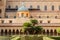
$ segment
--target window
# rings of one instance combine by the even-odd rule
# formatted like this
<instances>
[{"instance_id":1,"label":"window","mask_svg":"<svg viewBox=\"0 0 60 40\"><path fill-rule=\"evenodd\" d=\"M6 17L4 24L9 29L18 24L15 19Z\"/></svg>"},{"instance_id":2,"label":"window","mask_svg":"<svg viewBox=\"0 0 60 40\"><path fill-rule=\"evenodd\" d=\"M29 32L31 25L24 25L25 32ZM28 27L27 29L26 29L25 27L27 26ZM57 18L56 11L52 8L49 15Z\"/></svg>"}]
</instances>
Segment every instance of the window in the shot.
<instances>
[{"instance_id":1,"label":"window","mask_svg":"<svg viewBox=\"0 0 60 40\"><path fill-rule=\"evenodd\" d=\"M18 9L18 6L16 6L16 9Z\"/></svg>"},{"instance_id":2,"label":"window","mask_svg":"<svg viewBox=\"0 0 60 40\"><path fill-rule=\"evenodd\" d=\"M32 9L32 5L30 5L30 9Z\"/></svg>"},{"instance_id":3,"label":"window","mask_svg":"<svg viewBox=\"0 0 60 40\"><path fill-rule=\"evenodd\" d=\"M41 16L38 17L41 18Z\"/></svg>"},{"instance_id":4,"label":"window","mask_svg":"<svg viewBox=\"0 0 60 40\"><path fill-rule=\"evenodd\" d=\"M16 16L13 17L16 18Z\"/></svg>"},{"instance_id":5,"label":"window","mask_svg":"<svg viewBox=\"0 0 60 40\"><path fill-rule=\"evenodd\" d=\"M47 22L50 23L50 21Z\"/></svg>"},{"instance_id":6,"label":"window","mask_svg":"<svg viewBox=\"0 0 60 40\"><path fill-rule=\"evenodd\" d=\"M60 7L59 5L59 9L60 11Z\"/></svg>"},{"instance_id":7,"label":"window","mask_svg":"<svg viewBox=\"0 0 60 40\"><path fill-rule=\"evenodd\" d=\"M49 18L49 16L46 17Z\"/></svg>"},{"instance_id":8,"label":"window","mask_svg":"<svg viewBox=\"0 0 60 40\"><path fill-rule=\"evenodd\" d=\"M52 10L54 10L54 5L52 5Z\"/></svg>"},{"instance_id":9,"label":"window","mask_svg":"<svg viewBox=\"0 0 60 40\"><path fill-rule=\"evenodd\" d=\"M57 18L57 16L54 17Z\"/></svg>"},{"instance_id":10,"label":"window","mask_svg":"<svg viewBox=\"0 0 60 40\"><path fill-rule=\"evenodd\" d=\"M1 23L4 23L4 20L2 20Z\"/></svg>"},{"instance_id":11,"label":"window","mask_svg":"<svg viewBox=\"0 0 60 40\"><path fill-rule=\"evenodd\" d=\"M40 6L38 4L37 9L40 9Z\"/></svg>"},{"instance_id":12,"label":"window","mask_svg":"<svg viewBox=\"0 0 60 40\"><path fill-rule=\"evenodd\" d=\"M0 17L1 19L1 15Z\"/></svg>"},{"instance_id":13,"label":"window","mask_svg":"<svg viewBox=\"0 0 60 40\"><path fill-rule=\"evenodd\" d=\"M24 15L24 13L21 13L21 17L25 16Z\"/></svg>"},{"instance_id":14,"label":"window","mask_svg":"<svg viewBox=\"0 0 60 40\"><path fill-rule=\"evenodd\" d=\"M42 20L39 22L42 23Z\"/></svg>"},{"instance_id":15,"label":"window","mask_svg":"<svg viewBox=\"0 0 60 40\"><path fill-rule=\"evenodd\" d=\"M9 8L11 8L10 4L8 7Z\"/></svg>"},{"instance_id":16,"label":"window","mask_svg":"<svg viewBox=\"0 0 60 40\"><path fill-rule=\"evenodd\" d=\"M0 10L0 14L2 12L1 8Z\"/></svg>"},{"instance_id":17,"label":"window","mask_svg":"<svg viewBox=\"0 0 60 40\"><path fill-rule=\"evenodd\" d=\"M12 23L12 20L10 20L9 23Z\"/></svg>"},{"instance_id":18,"label":"window","mask_svg":"<svg viewBox=\"0 0 60 40\"><path fill-rule=\"evenodd\" d=\"M44 10L47 10L47 7L46 4Z\"/></svg>"},{"instance_id":19,"label":"window","mask_svg":"<svg viewBox=\"0 0 60 40\"><path fill-rule=\"evenodd\" d=\"M8 18L8 16L5 17Z\"/></svg>"},{"instance_id":20,"label":"window","mask_svg":"<svg viewBox=\"0 0 60 40\"><path fill-rule=\"evenodd\" d=\"M28 17L28 14L26 14L26 17Z\"/></svg>"}]
</instances>

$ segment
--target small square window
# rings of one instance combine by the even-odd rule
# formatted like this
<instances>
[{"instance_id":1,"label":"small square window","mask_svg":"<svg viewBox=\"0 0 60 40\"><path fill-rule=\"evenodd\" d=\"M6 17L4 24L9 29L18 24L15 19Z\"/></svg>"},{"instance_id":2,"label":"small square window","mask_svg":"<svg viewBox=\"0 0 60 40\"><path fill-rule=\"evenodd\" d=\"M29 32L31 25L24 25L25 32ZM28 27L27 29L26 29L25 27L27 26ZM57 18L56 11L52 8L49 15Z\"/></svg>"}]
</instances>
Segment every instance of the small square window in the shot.
<instances>
[{"instance_id":1,"label":"small square window","mask_svg":"<svg viewBox=\"0 0 60 40\"><path fill-rule=\"evenodd\" d=\"M47 22L50 23L50 21Z\"/></svg>"},{"instance_id":2,"label":"small square window","mask_svg":"<svg viewBox=\"0 0 60 40\"><path fill-rule=\"evenodd\" d=\"M39 22L42 23L42 20Z\"/></svg>"},{"instance_id":3,"label":"small square window","mask_svg":"<svg viewBox=\"0 0 60 40\"><path fill-rule=\"evenodd\" d=\"M4 23L4 20L2 20L1 23Z\"/></svg>"},{"instance_id":4,"label":"small square window","mask_svg":"<svg viewBox=\"0 0 60 40\"><path fill-rule=\"evenodd\" d=\"M12 20L10 20L9 23L12 23Z\"/></svg>"},{"instance_id":5,"label":"small square window","mask_svg":"<svg viewBox=\"0 0 60 40\"><path fill-rule=\"evenodd\" d=\"M49 18L49 16L46 17Z\"/></svg>"},{"instance_id":6,"label":"small square window","mask_svg":"<svg viewBox=\"0 0 60 40\"><path fill-rule=\"evenodd\" d=\"M16 18L16 16L13 17Z\"/></svg>"},{"instance_id":7,"label":"small square window","mask_svg":"<svg viewBox=\"0 0 60 40\"><path fill-rule=\"evenodd\" d=\"M38 17L41 18L41 16Z\"/></svg>"}]
</instances>

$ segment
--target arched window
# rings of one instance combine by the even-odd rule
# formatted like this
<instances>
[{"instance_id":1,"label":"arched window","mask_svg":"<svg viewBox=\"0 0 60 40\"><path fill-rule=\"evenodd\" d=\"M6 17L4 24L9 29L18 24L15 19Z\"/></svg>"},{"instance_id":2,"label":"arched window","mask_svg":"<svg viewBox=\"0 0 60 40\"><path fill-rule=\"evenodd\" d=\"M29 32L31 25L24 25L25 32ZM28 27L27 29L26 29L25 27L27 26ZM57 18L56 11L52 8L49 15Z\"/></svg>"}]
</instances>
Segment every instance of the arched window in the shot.
<instances>
[{"instance_id":1,"label":"arched window","mask_svg":"<svg viewBox=\"0 0 60 40\"><path fill-rule=\"evenodd\" d=\"M49 18L49 16L46 17Z\"/></svg>"},{"instance_id":2,"label":"arched window","mask_svg":"<svg viewBox=\"0 0 60 40\"><path fill-rule=\"evenodd\" d=\"M38 17L41 18L41 16Z\"/></svg>"},{"instance_id":3,"label":"arched window","mask_svg":"<svg viewBox=\"0 0 60 40\"><path fill-rule=\"evenodd\" d=\"M21 13L21 17L25 16L24 15L24 13Z\"/></svg>"},{"instance_id":4,"label":"arched window","mask_svg":"<svg viewBox=\"0 0 60 40\"><path fill-rule=\"evenodd\" d=\"M11 29L9 29L9 35L11 35Z\"/></svg>"},{"instance_id":5,"label":"arched window","mask_svg":"<svg viewBox=\"0 0 60 40\"><path fill-rule=\"evenodd\" d=\"M5 29L5 35L7 35L8 31L7 33L7 29Z\"/></svg>"},{"instance_id":6,"label":"arched window","mask_svg":"<svg viewBox=\"0 0 60 40\"><path fill-rule=\"evenodd\" d=\"M30 9L32 9L32 5L30 5Z\"/></svg>"},{"instance_id":7,"label":"arched window","mask_svg":"<svg viewBox=\"0 0 60 40\"><path fill-rule=\"evenodd\" d=\"M50 23L50 21L47 22Z\"/></svg>"},{"instance_id":8,"label":"arched window","mask_svg":"<svg viewBox=\"0 0 60 40\"><path fill-rule=\"evenodd\" d=\"M47 30L47 35L49 35L49 30Z\"/></svg>"},{"instance_id":9,"label":"arched window","mask_svg":"<svg viewBox=\"0 0 60 40\"><path fill-rule=\"evenodd\" d=\"M10 9L11 7L9 4L8 8Z\"/></svg>"},{"instance_id":10,"label":"arched window","mask_svg":"<svg viewBox=\"0 0 60 40\"><path fill-rule=\"evenodd\" d=\"M4 31L5 30L1 29L1 35L3 35Z\"/></svg>"},{"instance_id":11,"label":"arched window","mask_svg":"<svg viewBox=\"0 0 60 40\"><path fill-rule=\"evenodd\" d=\"M8 16L5 17L8 18Z\"/></svg>"},{"instance_id":12,"label":"arched window","mask_svg":"<svg viewBox=\"0 0 60 40\"><path fill-rule=\"evenodd\" d=\"M45 4L44 10L47 10L47 6Z\"/></svg>"},{"instance_id":13,"label":"arched window","mask_svg":"<svg viewBox=\"0 0 60 40\"><path fill-rule=\"evenodd\" d=\"M54 10L54 5L52 5L52 10Z\"/></svg>"},{"instance_id":14,"label":"arched window","mask_svg":"<svg viewBox=\"0 0 60 40\"><path fill-rule=\"evenodd\" d=\"M16 6L16 9L18 9L18 6Z\"/></svg>"},{"instance_id":15,"label":"arched window","mask_svg":"<svg viewBox=\"0 0 60 40\"><path fill-rule=\"evenodd\" d=\"M45 30L43 30L43 34L45 35Z\"/></svg>"},{"instance_id":16,"label":"arched window","mask_svg":"<svg viewBox=\"0 0 60 40\"><path fill-rule=\"evenodd\" d=\"M16 18L16 16L13 17Z\"/></svg>"},{"instance_id":17,"label":"arched window","mask_svg":"<svg viewBox=\"0 0 60 40\"><path fill-rule=\"evenodd\" d=\"M26 14L26 17L28 17L28 14Z\"/></svg>"},{"instance_id":18,"label":"arched window","mask_svg":"<svg viewBox=\"0 0 60 40\"><path fill-rule=\"evenodd\" d=\"M54 17L57 18L57 16Z\"/></svg>"},{"instance_id":19,"label":"arched window","mask_svg":"<svg viewBox=\"0 0 60 40\"><path fill-rule=\"evenodd\" d=\"M37 9L40 9L40 6L38 4Z\"/></svg>"},{"instance_id":20,"label":"arched window","mask_svg":"<svg viewBox=\"0 0 60 40\"><path fill-rule=\"evenodd\" d=\"M40 23L42 23L42 20L40 20Z\"/></svg>"},{"instance_id":21,"label":"arched window","mask_svg":"<svg viewBox=\"0 0 60 40\"><path fill-rule=\"evenodd\" d=\"M9 23L12 23L12 20L10 20Z\"/></svg>"},{"instance_id":22,"label":"arched window","mask_svg":"<svg viewBox=\"0 0 60 40\"><path fill-rule=\"evenodd\" d=\"M59 11L60 9L60 4L59 6Z\"/></svg>"},{"instance_id":23,"label":"arched window","mask_svg":"<svg viewBox=\"0 0 60 40\"><path fill-rule=\"evenodd\" d=\"M17 28L16 33L17 34L19 34L19 30Z\"/></svg>"},{"instance_id":24,"label":"arched window","mask_svg":"<svg viewBox=\"0 0 60 40\"><path fill-rule=\"evenodd\" d=\"M54 35L57 35L57 30L55 28L54 33Z\"/></svg>"},{"instance_id":25,"label":"arched window","mask_svg":"<svg viewBox=\"0 0 60 40\"><path fill-rule=\"evenodd\" d=\"M50 35L53 35L53 29L50 30Z\"/></svg>"},{"instance_id":26,"label":"arched window","mask_svg":"<svg viewBox=\"0 0 60 40\"><path fill-rule=\"evenodd\" d=\"M4 20L1 20L1 23L4 23Z\"/></svg>"},{"instance_id":27,"label":"arched window","mask_svg":"<svg viewBox=\"0 0 60 40\"><path fill-rule=\"evenodd\" d=\"M15 34L15 30L13 28L12 34L13 32L13 36Z\"/></svg>"}]
</instances>

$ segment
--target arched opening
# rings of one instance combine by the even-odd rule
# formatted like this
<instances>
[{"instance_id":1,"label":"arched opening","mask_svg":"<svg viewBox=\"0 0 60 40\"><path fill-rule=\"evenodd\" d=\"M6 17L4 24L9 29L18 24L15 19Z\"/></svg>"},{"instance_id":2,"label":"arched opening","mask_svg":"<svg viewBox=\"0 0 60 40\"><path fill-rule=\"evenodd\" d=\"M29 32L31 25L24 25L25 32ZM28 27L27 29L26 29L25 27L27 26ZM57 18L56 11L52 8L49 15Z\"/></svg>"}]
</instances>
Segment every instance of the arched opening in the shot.
<instances>
[{"instance_id":1,"label":"arched opening","mask_svg":"<svg viewBox=\"0 0 60 40\"><path fill-rule=\"evenodd\" d=\"M49 35L49 30L47 30L47 35Z\"/></svg>"},{"instance_id":2,"label":"arched opening","mask_svg":"<svg viewBox=\"0 0 60 40\"><path fill-rule=\"evenodd\" d=\"M38 17L41 18L41 16Z\"/></svg>"},{"instance_id":3,"label":"arched opening","mask_svg":"<svg viewBox=\"0 0 60 40\"><path fill-rule=\"evenodd\" d=\"M11 35L11 29L9 29L9 35Z\"/></svg>"},{"instance_id":4,"label":"arched opening","mask_svg":"<svg viewBox=\"0 0 60 40\"><path fill-rule=\"evenodd\" d=\"M45 35L45 30L43 30L43 34Z\"/></svg>"},{"instance_id":5,"label":"arched opening","mask_svg":"<svg viewBox=\"0 0 60 40\"><path fill-rule=\"evenodd\" d=\"M19 30L17 28L16 33L17 34L19 34Z\"/></svg>"},{"instance_id":6,"label":"arched opening","mask_svg":"<svg viewBox=\"0 0 60 40\"><path fill-rule=\"evenodd\" d=\"M12 32L13 34L14 35L15 35L15 31L14 28Z\"/></svg>"},{"instance_id":7,"label":"arched opening","mask_svg":"<svg viewBox=\"0 0 60 40\"><path fill-rule=\"evenodd\" d=\"M53 35L53 30L51 28L50 33L50 35Z\"/></svg>"},{"instance_id":8,"label":"arched opening","mask_svg":"<svg viewBox=\"0 0 60 40\"><path fill-rule=\"evenodd\" d=\"M52 5L52 10L54 10L54 5Z\"/></svg>"},{"instance_id":9,"label":"arched opening","mask_svg":"<svg viewBox=\"0 0 60 40\"><path fill-rule=\"evenodd\" d=\"M20 34L22 34L22 29L20 29ZM26 32L27 31L23 32L26 33Z\"/></svg>"},{"instance_id":10,"label":"arched opening","mask_svg":"<svg viewBox=\"0 0 60 40\"><path fill-rule=\"evenodd\" d=\"M3 35L4 31L5 30L1 29L1 35Z\"/></svg>"},{"instance_id":11,"label":"arched opening","mask_svg":"<svg viewBox=\"0 0 60 40\"><path fill-rule=\"evenodd\" d=\"M7 29L5 29L5 35L7 35L8 31L7 33Z\"/></svg>"},{"instance_id":12,"label":"arched opening","mask_svg":"<svg viewBox=\"0 0 60 40\"><path fill-rule=\"evenodd\" d=\"M28 13L27 12L26 17L28 17Z\"/></svg>"},{"instance_id":13,"label":"arched opening","mask_svg":"<svg viewBox=\"0 0 60 40\"><path fill-rule=\"evenodd\" d=\"M57 35L57 32L55 28L54 33L54 35Z\"/></svg>"},{"instance_id":14,"label":"arched opening","mask_svg":"<svg viewBox=\"0 0 60 40\"><path fill-rule=\"evenodd\" d=\"M21 17L24 17L24 13L21 13Z\"/></svg>"}]
</instances>

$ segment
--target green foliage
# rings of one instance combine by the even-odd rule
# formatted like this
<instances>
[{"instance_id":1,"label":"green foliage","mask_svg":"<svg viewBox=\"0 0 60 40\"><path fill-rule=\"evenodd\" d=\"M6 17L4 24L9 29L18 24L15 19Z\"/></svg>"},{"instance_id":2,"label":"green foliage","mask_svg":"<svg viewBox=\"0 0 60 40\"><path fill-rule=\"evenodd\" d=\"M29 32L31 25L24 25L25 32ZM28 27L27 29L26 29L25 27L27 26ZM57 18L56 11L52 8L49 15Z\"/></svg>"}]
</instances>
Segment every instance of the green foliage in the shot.
<instances>
[{"instance_id":1,"label":"green foliage","mask_svg":"<svg viewBox=\"0 0 60 40\"><path fill-rule=\"evenodd\" d=\"M38 21L34 19L35 20L30 20L30 22L34 25L38 23Z\"/></svg>"},{"instance_id":2,"label":"green foliage","mask_svg":"<svg viewBox=\"0 0 60 40\"><path fill-rule=\"evenodd\" d=\"M60 37L49 37L55 40L60 40Z\"/></svg>"},{"instance_id":3,"label":"green foliage","mask_svg":"<svg viewBox=\"0 0 60 40\"><path fill-rule=\"evenodd\" d=\"M42 27L40 26L35 26L38 22L38 21L34 19L35 20L30 20L30 24L29 22L24 23L23 26L27 28L24 28L25 31L23 32L27 32L28 30L29 34L38 34L42 29Z\"/></svg>"},{"instance_id":4,"label":"green foliage","mask_svg":"<svg viewBox=\"0 0 60 40\"><path fill-rule=\"evenodd\" d=\"M31 23L26 22L26 23L23 24L24 27L31 27Z\"/></svg>"},{"instance_id":5,"label":"green foliage","mask_svg":"<svg viewBox=\"0 0 60 40\"><path fill-rule=\"evenodd\" d=\"M39 36L36 35L32 36L25 36L25 40L43 40L43 37L41 36L37 37Z\"/></svg>"},{"instance_id":6,"label":"green foliage","mask_svg":"<svg viewBox=\"0 0 60 40\"><path fill-rule=\"evenodd\" d=\"M21 38L16 39L19 40L21 40Z\"/></svg>"}]
</instances>

